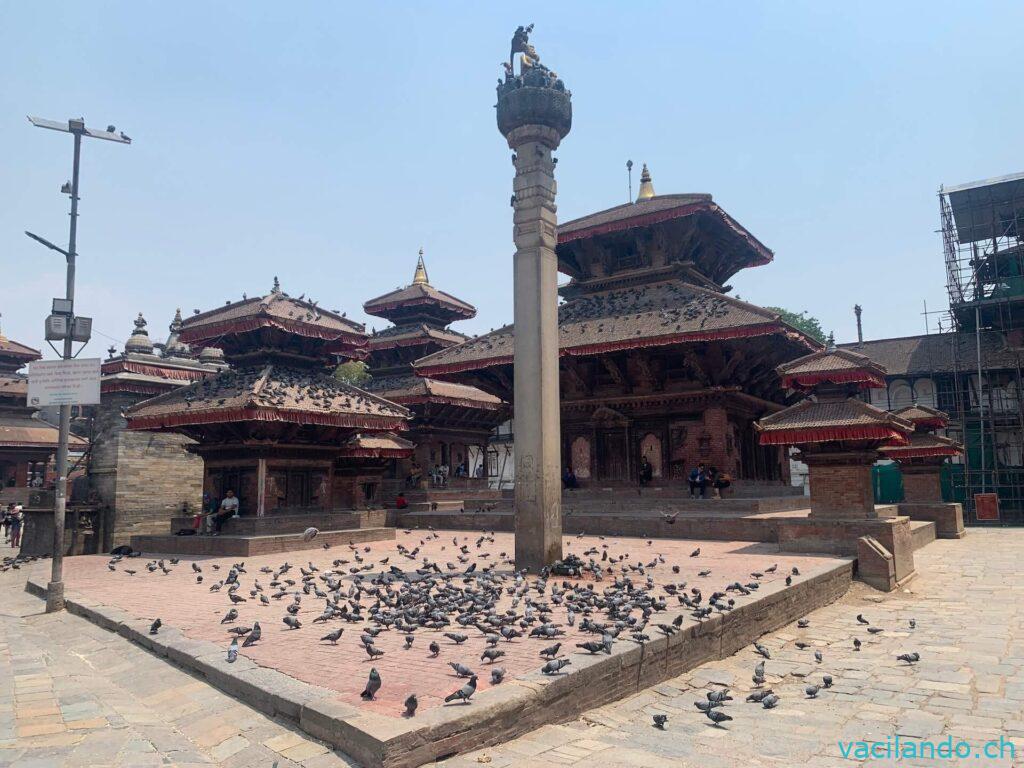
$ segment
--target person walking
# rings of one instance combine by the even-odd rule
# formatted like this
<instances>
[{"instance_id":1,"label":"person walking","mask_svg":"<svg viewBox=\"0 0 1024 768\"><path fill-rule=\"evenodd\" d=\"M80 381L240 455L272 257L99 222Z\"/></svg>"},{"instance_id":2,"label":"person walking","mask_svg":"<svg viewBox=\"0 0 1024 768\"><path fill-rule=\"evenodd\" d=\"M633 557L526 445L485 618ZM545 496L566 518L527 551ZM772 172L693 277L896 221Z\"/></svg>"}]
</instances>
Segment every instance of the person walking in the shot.
<instances>
[{"instance_id":1,"label":"person walking","mask_svg":"<svg viewBox=\"0 0 1024 768\"><path fill-rule=\"evenodd\" d=\"M13 503L9 504L0 511L0 525L2 525L3 537L5 542L9 541L9 529L11 520L11 516L13 512Z\"/></svg>"}]
</instances>

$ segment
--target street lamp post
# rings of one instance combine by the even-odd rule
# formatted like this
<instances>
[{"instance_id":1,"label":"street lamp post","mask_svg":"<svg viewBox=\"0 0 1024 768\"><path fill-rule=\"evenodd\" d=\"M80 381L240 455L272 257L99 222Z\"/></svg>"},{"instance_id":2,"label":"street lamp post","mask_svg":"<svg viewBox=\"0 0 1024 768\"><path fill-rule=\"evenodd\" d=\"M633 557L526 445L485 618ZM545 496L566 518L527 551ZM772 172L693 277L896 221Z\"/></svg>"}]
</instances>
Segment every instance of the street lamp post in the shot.
<instances>
[{"instance_id":1,"label":"street lamp post","mask_svg":"<svg viewBox=\"0 0 1024 768\"><path fill-rule=\"evenodd\" d=\"M29 116L29 120L34 126L73 134L74 143L69 240L66 252L36 236L30 236L47 246L64 253L67 265L65 297L69 314L66 332L63 339L62 359L68 360L73 357L74 296L81 140L86 136L130 145L131 139L122 132L118 134L112 125L105 131L86 128L83 118L71 119L64 123ZM62 572L67 483L68 450L71 410L70 404L62 404L60 410L57 461L57 478L54 511L54 529L51 578L47 588L46 612L61 611L65 607L63 576Z\"/></svg>"}]
</instances>

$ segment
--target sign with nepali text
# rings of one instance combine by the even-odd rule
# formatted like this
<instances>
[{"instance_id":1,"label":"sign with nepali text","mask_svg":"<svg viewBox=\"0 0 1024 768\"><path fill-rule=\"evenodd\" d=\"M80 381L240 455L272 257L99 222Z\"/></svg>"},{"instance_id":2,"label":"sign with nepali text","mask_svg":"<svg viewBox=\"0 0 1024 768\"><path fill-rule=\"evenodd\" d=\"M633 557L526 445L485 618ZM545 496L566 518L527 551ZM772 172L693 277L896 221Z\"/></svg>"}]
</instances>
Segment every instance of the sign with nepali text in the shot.
<instances>
[{"instance_id":1,"label":"sign with nepali text","mask_svg":"<svg viewBox=\"0 0 1024 768\"><path fill-rule=\"evenodd\" d=\"M44 361L30 362L27 402L30 407L39 407L55 405L84 405L100 403L100 366L101 362L99 358Z\"/></svg>"}]
</instances>

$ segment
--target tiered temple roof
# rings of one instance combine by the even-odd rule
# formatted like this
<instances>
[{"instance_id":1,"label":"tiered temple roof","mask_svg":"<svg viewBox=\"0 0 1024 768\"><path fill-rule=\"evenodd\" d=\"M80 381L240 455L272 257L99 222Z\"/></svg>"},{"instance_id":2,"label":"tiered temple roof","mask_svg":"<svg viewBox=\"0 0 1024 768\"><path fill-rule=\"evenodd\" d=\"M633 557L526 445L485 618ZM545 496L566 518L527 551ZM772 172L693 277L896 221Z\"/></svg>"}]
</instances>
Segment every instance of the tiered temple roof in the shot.
<instances>
[{"instance_id":1,"label":"tiered temple roof","mask_svg":"<svg viewBox=\"0 0 1024 768\"><path fill-rule=\"evenodd\" d=\"M914 459L930 459L950 457L963 453L963 447L954 440L934 433L934 429L944 429L949 423L948 415L941 411L925 406L915 404L896 411L895 415L914 424L914 430L906 445L885 446L882 450L886 457L899 461Z\"/></svg>"},{"instance_id":2,"label":"tiered temple roof","mask_svg":"<svg viewBox=\"0 0 1024 768\"><path fill-rule=\"evenodd\" d=\"M812 397L781 411L762 418L757 424L761 445L797 445L831 443L887 443L891 445L905 445L913 424L897 415L877 408L854 397L859 388L884 386L885 370L861 354L830 348L778 366L777 372L785 384L809 393Z\"/></svg>"},{"instance_id":3,"label":"tiered temple roof","mask_svg":"<svg viewBox=\"0 0 1024 768\"><path fill-rule=\"evenodd\" d=\"M362 327L338 314L317 308L316 303L282 293L275 277L275 289L266 296L238 301L183 321L179 340L194 346L216 346L224 350L228 361L237 367L132 407L127 414L131 428L180 431L202 441L232 442L250 437L325 444L352 430L403 430L410 415L405 408L337 380L330 372L333 356L358 357L366 353L366 337Z\"/></svg>"}]
</instances>

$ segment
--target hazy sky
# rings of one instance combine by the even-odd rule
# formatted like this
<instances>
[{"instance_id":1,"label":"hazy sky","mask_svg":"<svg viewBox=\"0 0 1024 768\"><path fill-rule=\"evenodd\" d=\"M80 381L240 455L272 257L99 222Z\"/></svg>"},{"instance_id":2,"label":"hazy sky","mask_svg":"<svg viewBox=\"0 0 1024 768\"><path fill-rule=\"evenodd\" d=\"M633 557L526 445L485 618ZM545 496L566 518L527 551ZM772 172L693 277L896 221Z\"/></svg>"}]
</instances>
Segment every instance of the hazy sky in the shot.
<instances>
[{"instance_id":1,"label":"hazy sky","mask_svg":"<svg viewBox=\"0 0 1024 768\"><path fill-rule=\"evenodd\" d=\"M417 250L423 246L432 283L478 306L478 317L457 327L479 333L512 320L511 155L494 124L495 86L514 26L534 22L536 49L574 92L574 128L558 152L559 218L563 221L626 201L626 159L649 163L657 192L706 192L775 252L774 264L741 272L732 282L745 300L812 312L843 341L854 336L853 303L862 303L868 338L923 332L922 306L945 308L937 187L1024 170L1019 50L1024 8L1021 2L677 2L411 3L7 2L0 27L0 308L5 335L39 347L51 296L63 295L63 261L21 234L27 228L66 246L68 200L58 189L70 175L71 137L30 127L26 114L59 119L80 115L97 128L113 123L135 141L130 147L87 140L82 170L78 312L96 318L88 357L125 342L137 311L145 312L153 338L161 341L176 306L187 313L269 290L275 274L291 294L304 293L380 328L387 323L361 314L362 302L411 281Z\"/></svg>"}]
</instances>

